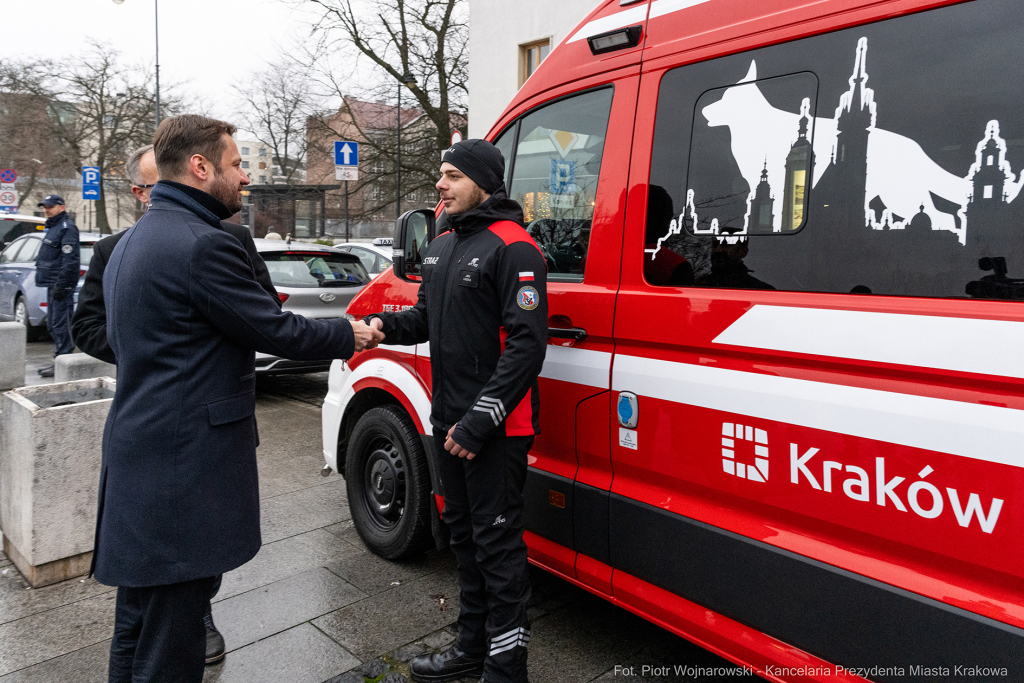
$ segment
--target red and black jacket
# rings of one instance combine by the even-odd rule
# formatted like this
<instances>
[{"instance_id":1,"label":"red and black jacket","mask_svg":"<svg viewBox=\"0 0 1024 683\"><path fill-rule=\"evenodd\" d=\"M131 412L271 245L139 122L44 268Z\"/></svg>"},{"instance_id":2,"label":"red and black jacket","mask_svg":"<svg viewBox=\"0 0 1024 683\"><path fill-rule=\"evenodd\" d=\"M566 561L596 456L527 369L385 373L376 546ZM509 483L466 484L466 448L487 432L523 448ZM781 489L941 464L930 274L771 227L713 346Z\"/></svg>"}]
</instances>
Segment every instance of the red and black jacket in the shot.
<instances>
[{"instance_id":1,"label":"red and black jacket","mask_svg":"<svg viewBox=\"0 0 1024 683\"><path fill-rule=\"evenodd\" d=\"M494 435L525 436L539 433L539 400L537 380L545 357L548 332L545 260L535 242L522 227L523 210L500 189L476 209L449 218L452 229L433 239L424 255L423 276L416 306L404 312L374 314L383 320L386 344L408 345L430 341L433 427L444 432L458 422L453 438L457 444L477 454L486 439Z\"/></svg>"}]
</instances>

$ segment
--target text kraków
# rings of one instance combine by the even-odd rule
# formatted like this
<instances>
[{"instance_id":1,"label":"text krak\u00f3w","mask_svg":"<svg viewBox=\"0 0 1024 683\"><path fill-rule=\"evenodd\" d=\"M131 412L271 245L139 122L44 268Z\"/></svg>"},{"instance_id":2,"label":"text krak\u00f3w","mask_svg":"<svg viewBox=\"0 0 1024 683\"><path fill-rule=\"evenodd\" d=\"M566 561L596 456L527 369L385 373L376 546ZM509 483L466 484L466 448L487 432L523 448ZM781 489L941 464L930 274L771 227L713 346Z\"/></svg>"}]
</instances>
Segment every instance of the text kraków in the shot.
<instances>
[{"instance_id":1,"label":"text krak\u00f3w","mask_svg":"<svg viewBox=\"0 0 1024 683\"><path fill-rule=\"evenodd\" d=\"M831 493L839 490L842 477L841 489L846 496L856 501L871 502L883 507L890 505L902 512L908 512L908 507L918 516L928 519L938 518L946 509L951 510L961 527L969 528L975 516L983 532L992 533L996 525L1004 500L993 497L986 513L979 495L973 492L965 497L954 488L945 487L945 498L941 489L925 479L935 470L928 465L917 474L918 479L905 484L907 477L887 475L885 457L875 457L874 487L868 471L863 468L817 457L819 449L810 447L802 452L799 445L790 443L790 481L795 484L807 483L817 490Z\"/></svg>"}]
</instances>

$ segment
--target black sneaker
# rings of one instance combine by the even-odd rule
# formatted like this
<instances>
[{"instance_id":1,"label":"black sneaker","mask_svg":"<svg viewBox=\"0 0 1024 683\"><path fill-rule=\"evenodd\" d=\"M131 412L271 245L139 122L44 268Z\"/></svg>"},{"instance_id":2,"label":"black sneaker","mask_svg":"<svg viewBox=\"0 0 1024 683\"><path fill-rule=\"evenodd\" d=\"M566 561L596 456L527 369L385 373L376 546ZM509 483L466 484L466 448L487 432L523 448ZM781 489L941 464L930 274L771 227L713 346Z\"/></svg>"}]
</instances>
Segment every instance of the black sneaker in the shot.
<instances>
[{"instance_id":1,"label":"black sneaker","mask_svg":"<svg viewBox=\"0 0 1024 683\"><path fill-rule=\"evenodd\" d=\"M417 683L438 683L457 680L464 677L473 677L482 675L483 671L484 655L469 655L459 650L456 646L452 647L438 654L432 654L419 656L411 660L409 664L412 680Z\"/></svg>"},{"instance_id":2,"label":"black sneaker","mask_svg":"<svg viewBox=\"0 0 1024 683\"><path fill-rule=\"evenodd\" d=\"M225 658L225 642L223 637L216 627L212 618L212 614L207 614L204 618L204 623L206 630L206 644L205 665L216 664Z\"/></svg>"},{"instance_id":3,"label":"black sneaker","mask_svg":"<svg viewBox=\"0 0 1024 683\"><path fill-rule=\"evenodd\" d=\"M38 374L42 377L53 377L55 373L55 367L52 363L51 365L38 369Z\"/></svg>"}]
</instances>

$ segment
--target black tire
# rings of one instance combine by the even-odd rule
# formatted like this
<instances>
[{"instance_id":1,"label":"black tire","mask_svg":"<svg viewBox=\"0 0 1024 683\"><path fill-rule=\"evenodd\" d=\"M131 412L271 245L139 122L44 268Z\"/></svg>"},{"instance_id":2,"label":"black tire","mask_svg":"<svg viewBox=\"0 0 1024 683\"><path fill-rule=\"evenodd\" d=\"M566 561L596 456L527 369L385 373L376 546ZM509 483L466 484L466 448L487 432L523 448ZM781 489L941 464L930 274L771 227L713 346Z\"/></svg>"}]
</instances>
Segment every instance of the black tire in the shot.
<instances>
[{"instance_id":1,"label":"black tire","mask_svg":"<svg viewBox=\"0 0 1024 683\"><path fill-rule=\"evenodd\" d=\"M15 299L14 310L14 318L16 322L21 322L26 328L26 342L36 342L42 339L45 328L43 325L33 326L28 317L27 303L24 297L19 294Z\"/></svg>"},{"instance_id":2,"label":"black tire","mask_svg":"<svg viewBox=\"0 0 1024 683\"><path fill-rule=\"evenodd\" d=\"M429 515L432 507L430 478L426 458L419 435L411 419L400 407L384 405L368 410L357 422L348 441L346 461L346 481L349 505L355 528L364 542L375 554L390 560L410 557L421 553L433 545Z\"/></svg>"}]
</instances>

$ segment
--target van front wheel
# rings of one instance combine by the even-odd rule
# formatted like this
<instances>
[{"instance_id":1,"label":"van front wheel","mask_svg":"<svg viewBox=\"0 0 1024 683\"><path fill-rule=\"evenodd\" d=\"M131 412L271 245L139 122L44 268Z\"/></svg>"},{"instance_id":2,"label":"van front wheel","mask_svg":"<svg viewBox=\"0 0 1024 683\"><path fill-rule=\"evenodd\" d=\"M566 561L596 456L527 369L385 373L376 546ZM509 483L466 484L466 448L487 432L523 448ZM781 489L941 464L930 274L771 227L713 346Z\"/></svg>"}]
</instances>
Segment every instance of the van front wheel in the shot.
<instances>
[{"instance_id":1,"label":"van front wheel","mask_svg":"<svg viewBox=\"0 0 1024 683\"><path fill-rule=\"evenodd\" d=\"M429 514L431 514L430 477L423 447L413 421L401 408L391 405L382 405L367 411L357 422L348 441L346 461L346 482L349 504L355 528L364 542L373 552L386 559L401 559L421 553L432 545Z\"/></svg>"}]
</instances>

